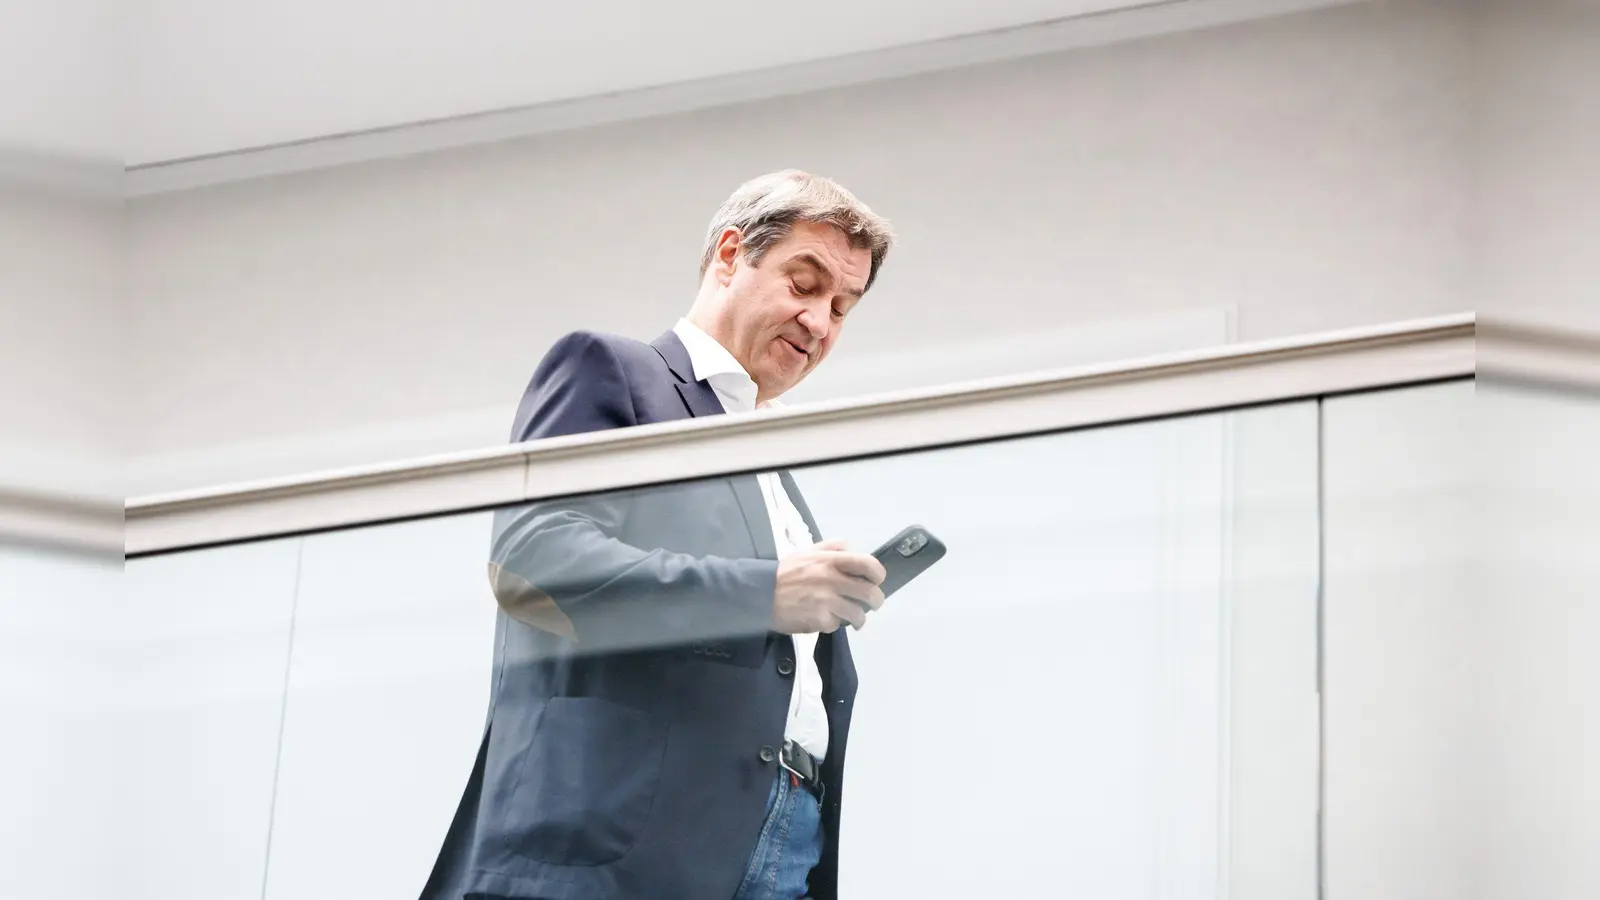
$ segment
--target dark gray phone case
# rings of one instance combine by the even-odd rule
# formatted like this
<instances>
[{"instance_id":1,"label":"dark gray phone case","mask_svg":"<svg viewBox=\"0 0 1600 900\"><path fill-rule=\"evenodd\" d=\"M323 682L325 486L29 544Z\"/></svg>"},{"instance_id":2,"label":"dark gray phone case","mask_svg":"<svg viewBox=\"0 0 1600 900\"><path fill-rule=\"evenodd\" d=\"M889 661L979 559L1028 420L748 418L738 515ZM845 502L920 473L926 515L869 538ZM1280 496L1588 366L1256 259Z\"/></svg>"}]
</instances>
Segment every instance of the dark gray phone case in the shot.
<instances>
[{"instance_id":1,"label":"dark gray phone case","mask_svg":"<svg viewBox=\"0 0 1600 900\"><path fill-rule=\"evenodd\" d=\"M920 525L912 525L902 530L872 554L884 567L887 573L881 589L885 597L889 596L940 560L946 553L947 549L944 543Z\"/></svg>"}]
</instances>

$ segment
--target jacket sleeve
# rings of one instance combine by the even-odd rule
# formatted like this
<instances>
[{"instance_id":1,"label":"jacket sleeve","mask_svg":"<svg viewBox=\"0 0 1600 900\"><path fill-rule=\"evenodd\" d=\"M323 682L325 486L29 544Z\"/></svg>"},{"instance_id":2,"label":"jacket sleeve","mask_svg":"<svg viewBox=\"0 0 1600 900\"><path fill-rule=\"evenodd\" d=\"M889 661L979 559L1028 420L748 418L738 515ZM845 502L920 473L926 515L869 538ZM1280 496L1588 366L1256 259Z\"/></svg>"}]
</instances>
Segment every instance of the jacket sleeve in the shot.
<instances>
[{"instance_id":1,"label":"jacket sleeve","mask_svg":"<svg viewBox=\"0 0 1600 900\"><path fill-rule=\"evenodd\" d=\"M604 652L765 633L770 626L777 562L768 560L718 558L631 546L618 539L637 491L621 491L525 505L497 511L489 572L498 603L512 618L572 640L578 652ZM610 346L598 335L578 331L559 340L537 369L520 407L512 439L520 441L638 425L623 367Z\"/></svg>"}]
</instances>

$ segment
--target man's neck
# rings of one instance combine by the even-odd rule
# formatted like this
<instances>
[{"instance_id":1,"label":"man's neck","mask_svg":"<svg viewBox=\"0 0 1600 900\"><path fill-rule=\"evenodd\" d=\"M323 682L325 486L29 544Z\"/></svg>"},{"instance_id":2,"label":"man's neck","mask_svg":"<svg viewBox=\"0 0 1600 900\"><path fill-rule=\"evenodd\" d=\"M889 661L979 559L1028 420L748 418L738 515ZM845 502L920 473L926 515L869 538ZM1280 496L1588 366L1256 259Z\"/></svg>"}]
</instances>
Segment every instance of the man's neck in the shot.
<instances>
[{"instance_id":1,"label":"man's neck","mask_svg":"<svg viewBox=\"0 0 1600 900\"><path fill-rule=\"evenodd\" d=\"M712 304L703 297L699 297L696 302L684 319L717 342L732 355L737 356L729 345L729 341L724 338L719 318L712 310ZM767 394L757 382L758 391L756 401L757 408L763 408L777 400L779 396Z\"/></svg>"},{"instance_id":2,"label":"man's neck","mask_svg":"<svg viewBox=\"0 0 1600 900\"><path fill-rule=\"evenodd\" d=\"M727 349L729 344L722 335L716 316L711 313L705 304L698 301L684 318Z\"/></svg>"}]
</instances>

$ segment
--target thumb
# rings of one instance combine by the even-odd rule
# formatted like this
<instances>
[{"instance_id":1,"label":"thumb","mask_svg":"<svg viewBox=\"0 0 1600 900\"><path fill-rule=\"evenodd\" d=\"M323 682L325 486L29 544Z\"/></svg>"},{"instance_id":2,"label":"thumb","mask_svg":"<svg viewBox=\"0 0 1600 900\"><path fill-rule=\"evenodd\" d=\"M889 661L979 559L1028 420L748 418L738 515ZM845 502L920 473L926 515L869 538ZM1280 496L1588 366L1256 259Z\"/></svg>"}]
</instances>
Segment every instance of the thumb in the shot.
<instances>
[{"instance_id":1,"label":"thumb","mask_svg":"<svg viewBox=\"0 0 1600 900\"><path fill-rule=\"evenodd\" d=\"M813 549L820 551L845 551L849 549L848 542L842 539L831 539L815 544Z\"/></svg>"}]
</instances>

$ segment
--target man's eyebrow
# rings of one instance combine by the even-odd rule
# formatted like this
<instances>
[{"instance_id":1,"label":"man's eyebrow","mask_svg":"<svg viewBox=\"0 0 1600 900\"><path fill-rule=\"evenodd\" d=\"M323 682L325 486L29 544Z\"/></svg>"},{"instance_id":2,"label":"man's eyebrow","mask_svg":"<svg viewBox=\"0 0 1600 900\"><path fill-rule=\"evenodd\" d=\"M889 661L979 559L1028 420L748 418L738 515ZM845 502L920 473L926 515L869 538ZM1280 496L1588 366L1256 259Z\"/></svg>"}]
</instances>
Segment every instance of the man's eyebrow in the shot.
<instances>
[{"instance_id":1,"label":"man's eyebrow","mask_svg":"<svg viewBox=\"0 0 1600 900\"><path fill-rule=\"evenodd\" d=\"M810 252L802 252L791 258L790 262L807 265L821 275L832 278L832 273L828 268L820 259Z\"/></svg>"},{"instance_id":2,"label":"man's eyebrow","mask_svg":"<svg viewBox=\"0 0 1600 900\"><path fill-rule=\"evenodd\" d=\"M803 252L794 256L790 262L797 262L808 266L829 280L837 282L841 280L817 257L809 252ZM861 298L864 291L846 287L842 287L840 292L857 300Z\"/></svg>"}]
</instances>

